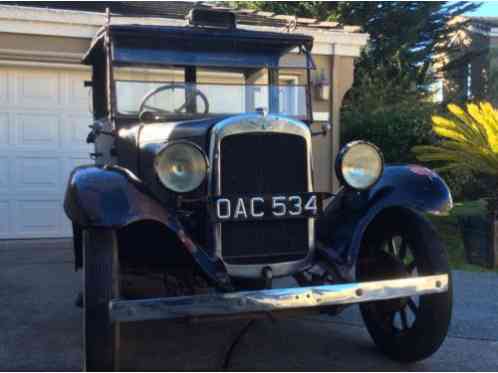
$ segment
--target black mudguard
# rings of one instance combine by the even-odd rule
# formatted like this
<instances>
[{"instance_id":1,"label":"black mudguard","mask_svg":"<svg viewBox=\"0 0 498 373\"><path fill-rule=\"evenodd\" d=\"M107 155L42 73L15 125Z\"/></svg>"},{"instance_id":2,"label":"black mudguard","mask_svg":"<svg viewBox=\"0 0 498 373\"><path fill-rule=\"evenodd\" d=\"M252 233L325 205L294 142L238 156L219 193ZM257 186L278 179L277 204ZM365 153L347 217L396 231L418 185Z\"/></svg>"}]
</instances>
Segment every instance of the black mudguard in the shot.
<instances>
[{"instance_id":1,"label":"black mudguard","mask_svg":"<svg viewBox=\"0 0 498 373\"><path fill-rule=\"evenodd\" d=\"M317 222L317 236L321 246L319 252L336 265L345 278L354 278L354 270L364 233L371 222L385 209L396 207L424 213L437 214L443 214L449 212L453 205L451 193L444 180L431 170L417 165L397 165L395 166L386 166L381 178L375 186L365 192L360 192L344 189L338 194L327 208L323 217Z\"/></svg>"},{"instance_id":2,"label":"black mudguard","mask_svg":"<svg viewBox=\"0 0 498 373\"><path fill-rule=\"evenodd\" d=\"M140 181L127 170L117 167L110 167L82 166L75 169L70 176L65 196L64 207L66 214L72 222L82 227L120 228L140 220L151 220L160 222L176 232L179 228L175 224L175 220L170 213L155 200L146 194Z\"/></svg>"},{"instance_id":3,"label":"black mudguard","mask_svg":"<svg viewBox=\"0 0 498 373\"><path fill-rule=\"evenodd\" d=\"M217 285L221 288L230 288L230 281L222 262L211 257L197 244L193 241L184 228L175 213L170 211L158 201L149 196L141 181L130 172L117 166L106 166L102 167L90 166L82 166L74 169L70 176L65 196L64 207L66 213L69 218L78 229L92 227L118 229L139 221L150 220L162 223L168 229L175 233L184 247L207 276Z\"/></svg>"}]
</instances>

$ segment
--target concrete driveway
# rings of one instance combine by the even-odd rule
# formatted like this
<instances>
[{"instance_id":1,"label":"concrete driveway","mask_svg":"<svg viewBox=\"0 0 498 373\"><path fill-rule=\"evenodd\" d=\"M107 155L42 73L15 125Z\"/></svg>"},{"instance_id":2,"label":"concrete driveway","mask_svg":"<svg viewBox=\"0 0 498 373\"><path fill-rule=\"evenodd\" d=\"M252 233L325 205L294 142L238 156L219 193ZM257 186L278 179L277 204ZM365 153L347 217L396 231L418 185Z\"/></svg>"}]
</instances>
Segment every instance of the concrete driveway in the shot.
<instances>
[{"instance_id":1,"label":"concrete driveway","mask_svg":"<svg viewBox=\"0 0 498 373\"><path fill-rule=\"evenodd\" d=\"M339 317L318 316L295 319L279 320L274 323L269 320L256 321L232 353L229 368L233 370L344 370L423 371L498 370L498 275L455 272L455 312L449 336L440 350L430 358L422 362L409 365L401 365L388 360L378 353L363 326L356 307L352 307ZM0 370L26 370L75 371L81 369L81 310L74 306L74 297L81 284L80 273L73 272L71 252L67 241L26 241L14 243L0 243ZM162 322L150 322L124 325L122 370L220 370L231 341L244 325L242 321L214 322L187 325Z\"/></svg>"}]
</instances>

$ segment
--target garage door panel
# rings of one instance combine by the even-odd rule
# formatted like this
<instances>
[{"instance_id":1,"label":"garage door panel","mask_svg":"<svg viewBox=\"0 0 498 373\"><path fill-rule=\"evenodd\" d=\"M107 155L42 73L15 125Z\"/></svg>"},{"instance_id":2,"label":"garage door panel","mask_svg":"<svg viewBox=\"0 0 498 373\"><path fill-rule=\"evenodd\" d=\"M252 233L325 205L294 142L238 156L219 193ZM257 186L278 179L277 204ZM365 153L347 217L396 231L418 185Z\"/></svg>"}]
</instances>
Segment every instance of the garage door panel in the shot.
<instances>
[{"instance_id":1,"label":"garage door panel","mask_svg":"<svg viewBox=\"0 0 498 373\"><path fill-rule=\"evenodd\" d=\"M71 74L65 74L66 88L65 103L72 107L82 108L89 110L90 96L90 87L84 87L83 81L90 79L90 74L86 73L75 73Z\"/></svg>"},{"instance_id":2,"label":"garage door panel","mask_svg":"<svg viewBox=\"0 0 498 373\"><path fill-rule=\"evenodd\" d=\"M37 113L16 113L17 145L32 147L32 146L49 148L51 149L58 148L59 144L59 118L57 114Z\"/></svg>"},{"instance_id":3,"label":"garage door panel","mask_svg":"<svg viewBox=\"0 0 498 373\"><path fill-rule=\"evenodd\" d=\"M9 205L9 201L5 200L0 200L0 238L5 237L7 236L9 232L10 210Z\"/></svg>"},{"instance_id":4,"label":"garage door panel","mask_svg":"<svg viewBox=\"0 0 498 373\"><path fill-rule=\"evenodd\" d=\"M9 183L10 179L9 174L9 157L0 155L0 193L7 193L9 189Z\"/></svg>"},{"instance_id":5,"label":"garage door panel","mask_svg":"<svg viewBox=\"0 0 498 373\"><path fill-rule=\"evenodd\" d=\"M61 224L60 230L60 234L58 235L68 237L72 236L72 222L68 219L63 210L62 206L59 212ZM61 203L63 207L63 202L61 202Z\"/></svg>"},{"instance_id":6,"label":"garage door panel","mask_svg":"<svg viewBox=\"0 0 498 373\"><path fill-rule=\"evenodd\" d=\"M18 237L54 237L60 235L60 211L62 207L61 201L57 199L49 200L20 199L14 201L14 231Z\"/></svg>"},{"instance_id":7,"label":"garage door panel","mask_svg":"<svg viewBox=\"0 0 498 373\"><path fill-rule=\"evenodd\" d=\"M71 225L64 212L63 205L64 194L70 172L79 165L94 163L88 156L94 148L85 142L93 116L88 111L88 88L83 87L83 81L90 78L90 72L70 69L23 67L0 67L0 239L51 237L67 237L71 235Z\"/></svg>"},{"instance_id":8,"label":"garage door panel","mask_svg":"<svg viewBox=\"0 0 498 373\"><path fill-rule=\"evenodd\" d=\"M16 158L14 171L16 175L15 181L16 181L14 188L17 193L29 191L34 192L52 192L57 193L60 189L61 166L62 160L57 157L37 156L20 156Z\"/></svg>"},{"instance_id":9,"label":"garage door panel","mask_svg":"<svg viewBox=\"0 0 498 373\"><path fill-rule=\"evenodd\" d=\"M60 74L54 70L42 69L37 70L21 70L16 73L17 92L14 96L17 104L30 107L50 107L59 106L61 103L61 89Z\"/></svg>"},{"instance_id":10,"label":"garage door panel","mask_svg":"<svg viewBox=\"0 0 498 373\"><path fill-rule=\"evenodd\" d=\"M6 146L9 144L10 140L10 125L9 114L4 112L5 113L0 113L0 146Z\"/></svg>"},{"instance_id":11,"label":"garage door panel","mask_svg":"<svg viewBox=\"0 0 498 373\"><path fill-rule=\"evenodd\" d=\"M9 87L9 78L7 70L0 70L0 104L6 104L8 101L9 97L8 93Z\"/></svg>"},{"instance_id":12,"label":"garage door panel","mask_svg":"<svg viewBox=\"0 0 498 373\"><path fill-rule=\"evenodd\" d=\"M89 114L79 113L72 114L68 114L63 117L62 121L64 124L64 132L63 147L69 147L74 150L75 147L88 152L92 151L92 146L86 143L87 136L90 131L89 126L92 122L92 118Z\"/></svg>"}]
</instances>

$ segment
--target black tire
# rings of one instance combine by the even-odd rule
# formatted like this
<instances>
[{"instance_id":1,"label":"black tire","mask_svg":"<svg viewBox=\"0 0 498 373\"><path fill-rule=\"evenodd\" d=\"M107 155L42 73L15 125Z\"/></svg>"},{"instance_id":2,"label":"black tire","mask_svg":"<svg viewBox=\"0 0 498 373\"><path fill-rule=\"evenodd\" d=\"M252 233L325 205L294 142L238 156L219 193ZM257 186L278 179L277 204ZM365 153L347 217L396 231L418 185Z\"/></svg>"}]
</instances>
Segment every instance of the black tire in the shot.
<instances>
[{"instance_id":1,"label":"black tire","mask_svg":"<svg viewBox=\"0 0 498 373\"><path fill-rule=\"evenodd\" d=\"M119 275L116 232L112 230L104 229L90 229L84 231L83 242L84 269L83 294L83 327L84 371L112 371L117 369L119 334L119 323L111 323L108 304L111 299L118 297L119 293Z\"/></svg>"},{"instance_id":2,"label":"black tire","mask_svg":"<svg viewBox=\"0 0 498 373\"><path fill-rule=\"evenodd\" d=\"M436 352L443 342L447 334L451 318L452 306L452 285L447 254L444 247L431 223L415 213L398 211L381 218L369 229L360 254L360 262L367 263L374 258L385 257L396 258L396 262L392 262L380 270L372 269L372 265L363 265L359 262L357 269L358 280L385 279L390 277L400 277L401 268L406 269L406 275L413 275L415 271L419 275L449 274L449 290L443 293L419 296L417 306L415 298L404 298L400 300L371 302L360 304L361 313L369 333L380 350L392 359L401 362L412 362L424 359ZM387 255L382 248L385 242L390 243ZM398 250L394 247L396 240L402 244ZM397 267L393 274L384 269ZM407 259L410 250L411 258ZM380 260L386 263L385 259Z\"/></svg>"}]
</instances>

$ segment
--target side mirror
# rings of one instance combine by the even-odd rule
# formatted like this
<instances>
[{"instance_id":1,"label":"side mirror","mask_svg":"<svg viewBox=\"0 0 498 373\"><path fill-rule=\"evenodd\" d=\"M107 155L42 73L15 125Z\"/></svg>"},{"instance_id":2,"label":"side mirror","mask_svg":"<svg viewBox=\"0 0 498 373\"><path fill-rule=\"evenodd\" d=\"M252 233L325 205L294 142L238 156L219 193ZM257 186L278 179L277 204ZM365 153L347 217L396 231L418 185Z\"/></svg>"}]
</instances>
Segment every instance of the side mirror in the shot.
<instances>
[{"instance_id":1,"label":"side mirror","mask_svg":"<svg viewBox=\"0 0 498 373\"><path fill-rule=\"evenodd\" d=\"M321 131L311 133L312 136L326 136L331 129L332 129L332 125L330 123L326 122L321 124Z\"/></svg>"}]
</instances>

